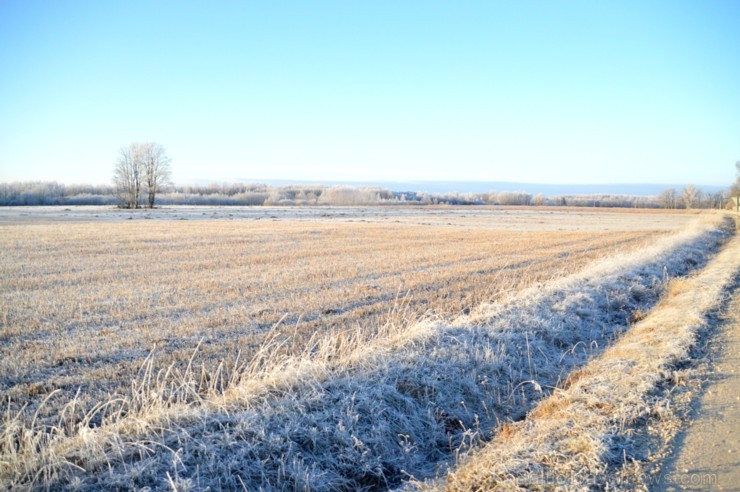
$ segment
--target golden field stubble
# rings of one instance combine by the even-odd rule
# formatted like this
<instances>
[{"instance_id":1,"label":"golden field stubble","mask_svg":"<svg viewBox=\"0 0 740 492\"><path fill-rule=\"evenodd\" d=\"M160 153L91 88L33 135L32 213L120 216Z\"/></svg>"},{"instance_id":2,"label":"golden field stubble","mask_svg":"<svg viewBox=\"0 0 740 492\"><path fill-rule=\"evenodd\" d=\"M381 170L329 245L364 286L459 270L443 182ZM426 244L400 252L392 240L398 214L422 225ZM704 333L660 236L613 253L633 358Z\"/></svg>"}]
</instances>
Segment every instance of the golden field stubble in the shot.
<instances>
[{"instance_id":1,"label":"golden field stubble","mask_svg":"<svg viewBox=\"0 0 740 492\"><path fill-rule=\"evenodd\" d=\"M247 358L277 322L287 336L297 333L308 338L314 333L351 327L374 328L399 298L408 295L410 316L434 315L451 318L475 305L495 297L573 271L596 258L644 244L664 233L657 231L570 232L501 231L455 226L412 226L405 224L237 221L202 221L70 222L0 226L0 396L34 404L56 388L68 396L81 388L82 398L94 400L129 386L144 358L156 346L161 367L176 361L187 362L200 339L199 361L208 364L235 357L237 351Z\"/></svg>"}]
</instances>

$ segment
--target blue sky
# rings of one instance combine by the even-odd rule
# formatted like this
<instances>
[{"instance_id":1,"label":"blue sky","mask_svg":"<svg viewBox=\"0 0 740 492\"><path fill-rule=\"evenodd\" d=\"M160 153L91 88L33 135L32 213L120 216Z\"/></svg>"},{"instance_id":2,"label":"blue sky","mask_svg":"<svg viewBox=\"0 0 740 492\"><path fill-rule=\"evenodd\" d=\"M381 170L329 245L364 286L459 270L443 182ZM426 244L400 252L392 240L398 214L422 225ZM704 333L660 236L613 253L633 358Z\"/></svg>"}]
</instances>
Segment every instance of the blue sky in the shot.
<instances>
[{"instance_id":1,"label":"blue sky","mask_svg":"<svg viewBox=\"0 0 740 492\"><path fill-rule=\"evenodd\" d=\"M556 183L663 183L728 184L734 180L734 162L740 159L740 1L603 1L380 1L142 2L1 0L0 5L0 181L36 179L96 183L109 183L118 148L132 141L155 141L164 145L173 160L174 181L253 179L348 180L472 180Z\"/></svg>"}]
</instances>

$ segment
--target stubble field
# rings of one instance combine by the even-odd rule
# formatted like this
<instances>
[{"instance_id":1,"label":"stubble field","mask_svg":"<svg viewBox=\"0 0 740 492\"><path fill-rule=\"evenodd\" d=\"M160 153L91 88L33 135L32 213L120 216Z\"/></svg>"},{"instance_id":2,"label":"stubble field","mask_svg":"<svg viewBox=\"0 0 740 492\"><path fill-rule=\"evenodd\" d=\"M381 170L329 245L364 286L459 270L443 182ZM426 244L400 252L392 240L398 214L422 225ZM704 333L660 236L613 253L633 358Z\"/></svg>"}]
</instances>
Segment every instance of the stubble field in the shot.
<instances>
[{"instance_id":1,"label":"stubble field","mask_svg":"<svg viewBox=\"0 0 740 492\"><path fill-rule=\"evenodd\" d=\"M42 398L55 389L75 391L82 385L85 394L119 391L127 385L155 345L162 364L188 360L202 338L199 359L213 364L240 351L248 357L275 325L291 335L296 331L307 339L316 333L355 328L373 330L396 304L403 303L409 317L433 316L454 317L503 294L574 271L594 259L645 244L666 232L659 229L625 231L607 224L602 231L539 231L534 223L527 230L503 230L494 215L488 224L457 217L454 225L410 225L394 223L358 223L335 220L227 221L219 219L194 222L170 221L22 223L3 227L0 235L2 294L0 301L2 397ZM591 219L608 222L612 216L605 214Z\"/></svg>"},{"instance_id":2,"label":"stubble field","mask_svg":"<svg viewBox=\"0 0 740 492\"><path fill-rule=\"evenodd\" d=\"M513 300L519 293L556 283L595 262L640 250L700 222L718 222L717 218L685 214L621 212L516 210L431 207L427 209L216 209L186 208L134 213L100 208L4 210L0 217L0 393L5 413L0 459L4 483L62 486L67 482L94 488L115 482L84 478L118 462L127 466L159 452L118 451L117 459L102 445L101 456L69 459L69 448L79 436L80 423L92 430L114 426L132 442L166 434L138 424L133 431L124 423L128 415L146 420L146 409L157 408L157 427L164 412L174 421L181 407L208 413L208 401L219 401L217 408L252 408L243 395L224 404L225 394L268 370L273 362L285 369L288 360L312 358L311 352L322 351L326 366L358 350L338 348L343 342L372 346L420 323L455 324ZM283 469L274 480L262 472L262 480L235 473L230 480L196 482L193 470L179 472L152 469L153 477L131 487L179 487L184 483L224 488L246 483L246 487L293 488L298 481ZM360 482L322 482L320 477L304 477L307 485L352 489ZM301 368L286 374L292 390L301 385ZM139 402L144 384L158 404ZM398 481L397 475L388 481L389 471L379 471L390 486ZM405 342L394 342L383 349L396 352ZM178 396L156 395L167 388ZM382 482L367 482L372 489ZM620 312L625 321L631 312Z\"/></svg>"}]
</instances>

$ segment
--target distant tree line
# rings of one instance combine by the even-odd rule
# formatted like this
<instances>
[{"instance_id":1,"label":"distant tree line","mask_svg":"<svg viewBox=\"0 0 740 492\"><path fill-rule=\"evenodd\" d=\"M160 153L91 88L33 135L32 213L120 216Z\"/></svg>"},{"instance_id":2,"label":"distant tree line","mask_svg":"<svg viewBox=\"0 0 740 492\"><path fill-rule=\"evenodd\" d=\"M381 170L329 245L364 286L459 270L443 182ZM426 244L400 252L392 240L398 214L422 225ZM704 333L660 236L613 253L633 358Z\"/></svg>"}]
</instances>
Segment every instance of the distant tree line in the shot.
<instances>
[{"instance_id":1,"label":"distant tree line","mask_svg":"<svg viewBox=\"0 0 740 492\"><path fill-rule=\"evenodd\" d=\"M108 185L62 184L55 182L22 182L0 183L0 206L15 206L26 205L30 206L45 205L115 205L117 200L113 186Z\"/></svg>"},{"instance_id":2,"label":"distant tree line","mask_svg":"<svg viewBox=\"0 0 740 492\"><path fill-rule=\"evenodd\" d=\"M121 177L131 186L62 184L55 182L28 182L0 183L0 206L25 205L103 205L131 207L152 206L156 203L162 205L260 206L385 205L496 205L519 206L560 206L681 209L724 208L728 206L731 190L706 194L692 184L679 190L670 188L655 196L612 195L606 194L548 196L523 192L453 193L427 193L411 191L392 191L385 188L308 185L295 185L275 187L262 184L232 183L200 185L162 186L167 180L158 181L153 194L145 171L139 176L138 193L135 178L128 176ZM740 177L735 185L740 192Z\"/></svg>"},{"instance_id":3,"label":"distant tree line","mask_svg":"<svg viewBox=\"0 0 740 492\"><path fill-rule=\"evenodd\" d=\"M715 192L716 193L705 193L698 188L692 185L687 185L680 191L673 188L669 188L660 193L657 198L661 208L670 209L712 209L727 208L730 202L731 190Z\"/></svg>"}]
</instances>

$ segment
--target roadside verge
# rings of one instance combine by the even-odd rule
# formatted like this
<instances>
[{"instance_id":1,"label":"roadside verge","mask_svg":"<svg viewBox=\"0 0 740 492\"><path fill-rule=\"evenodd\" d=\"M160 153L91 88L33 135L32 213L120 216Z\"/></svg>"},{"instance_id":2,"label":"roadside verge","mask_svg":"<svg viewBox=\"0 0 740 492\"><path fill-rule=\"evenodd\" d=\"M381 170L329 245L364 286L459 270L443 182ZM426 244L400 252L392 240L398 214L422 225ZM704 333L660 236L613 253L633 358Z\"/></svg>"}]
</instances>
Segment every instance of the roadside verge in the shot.
<instances>
[{"instance_id":1,"label":"roadside verge","mask_svg":"<svg viewBox=\"0 0 740 492\"><path fill-rule=\"evenodd\" d=\"M449 474L445 483L436 483L430 487L451 490L496 490L525 488L610 489L652 489L667 478L650 459L658 438L669 440L676 431L664 427L665 436L643 432L646 427L672 418L670 388L680 385L686 375L681 370L707 321L709 315L727 302L727 290L736 285L740 262L740 238L736 237L699 273L686 279L677 279L667 288L661 302L615 344L580 370L575 371L552 395L538 404L525 420L511 424L504 424L487 446L471 456Z\"/></svg>"}]
</instances>

